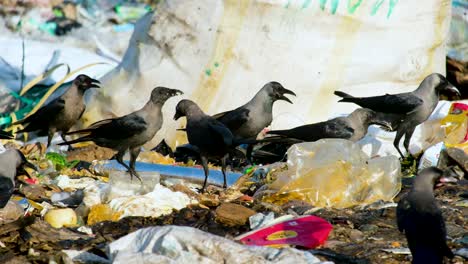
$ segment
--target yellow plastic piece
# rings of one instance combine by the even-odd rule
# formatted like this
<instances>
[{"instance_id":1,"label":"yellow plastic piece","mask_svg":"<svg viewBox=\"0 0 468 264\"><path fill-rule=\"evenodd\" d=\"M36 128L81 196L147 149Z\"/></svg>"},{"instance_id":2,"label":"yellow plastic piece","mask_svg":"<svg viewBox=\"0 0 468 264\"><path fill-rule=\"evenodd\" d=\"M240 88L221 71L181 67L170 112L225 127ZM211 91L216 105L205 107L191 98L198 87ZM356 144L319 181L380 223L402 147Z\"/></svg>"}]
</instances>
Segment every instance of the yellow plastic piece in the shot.
<instances>
[{"instance_id":1,"label":"yellow plastic piece","mask_svg":"<svg viewBox=\"0 0 468 264\"><path fill-rule=\"evenodd\" d=\"M67 74L69 74L70 70L70 68L68 64L61 63L56 65L47 71L37 76L22 88L20 92L20 96L22 96L35 85L43 80L49 76L57 69L62 66L66 66L67 68Z\"/></svg>"},{"instance_id":2,"label":"yellow plastic piece","mask_svg":"<svg viewBox=\"0 0 468 264\"><path fill-rule=\"evenodd\" d=\"M68 227L72 227L77 226L77 216L74 210L69 208L65 208L63 209L52 209L48 211L47 212L44 217L44 220L49 223L52 227L57 228Z\"/></svg>"},{"instance_id":3,"label":"yellow plastic piece","mask_svg":"<svg viewBox=\"0 0 468 264\"><path fill-rule=\"evenodd\" d=\"M138 158L139 161L153 163L162 164L166 164L170 165L175 164L175 160L174 159L169 157L170 156L164 156L161 154L157 152L153 151L147 151L140 153L140 154Z\"/></svg>"},{"instance_id":4,"label":"yellow plastic piece","mask_svg":"<svg viewBox=\"0 0 468 264\"><path fill-rule=\"evenodd\" d=\"M446 135L444 141L446 148L454 147L462 149L468 154L468 144L466 140L467 136L468 122L468 105L461 103L452 103L449 114L445 118L441 120L441 124L445 129L445 133Z\"/></svg>"},{"instance_id":5,"label":"yellow plastic piece","mask_svg":"<svg viewBox=\"0 0 468 264\"><path fill-rule=\"evenodd\" d=\"M116 212L110 208L110 206L106 204L99 204L92 206L88 215L87 225L93 225L100 222L107 221L116 221L120 220L121 212Z\"/></svg>"}]
</instances>

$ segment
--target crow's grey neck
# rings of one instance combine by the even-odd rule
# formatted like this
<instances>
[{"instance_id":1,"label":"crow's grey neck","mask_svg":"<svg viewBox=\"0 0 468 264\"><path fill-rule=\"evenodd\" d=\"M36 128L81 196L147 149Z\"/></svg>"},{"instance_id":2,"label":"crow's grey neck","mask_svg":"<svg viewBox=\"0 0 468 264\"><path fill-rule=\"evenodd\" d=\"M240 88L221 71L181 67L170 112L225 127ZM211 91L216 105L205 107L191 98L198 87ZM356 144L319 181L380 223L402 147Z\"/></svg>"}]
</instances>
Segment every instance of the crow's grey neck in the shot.
<instances>
[{"instance_id":1,"label":"crow's grey neck","mask_svg":"<svg viewBox=\"0 0 468 264\"><path fill-rule=\"evenodd\" d=\"M186 114L187 118L194 119L199 119L205 116L204 112L199 108L195 106L192 106L187 109Z\"/></svg>"},{"instance_id":2,"label":"crow's grey neck","mask_svg":"<svg viewBox=\"0 0 468 264\"><path fill-rule=\"evenodd\" d=\"M434 84L434 80L424 80L420 85L413 93L421 97L425 97L438 96L437 85Z\"/></svg>"},{"instance_id":3,"label":"crow's grey neck","mask_svg":"<svg viewBox=\"0 0 468 264\"><path fill-rule=\"evenodd\" d=\"M151 115L152 113L156 114L160 112L161 112L162 106L162 104L157 102L156 103L151 100L149 100L143 107L140 111L146 112Z\"/></svg>"},{"instance_id":4,"label":"crow's grey neck","mask_svg":"<svg viewBox=\"0 0 468 264\"><path fill-rule=\"evenodd\" d=\"M69 99L80 100L82 99L84 94L84 90L79 89L76 85L72 85L67 91L67 92L64 93L62 97L65 99Z\"/></svg>"},{"instance_id":5,"label":"crow's grey neck","mask_svg":"<svg viewBox=\"0 0 468 264\"><path fill-rule=\"evenodd\" d=\"M12 151L7 150L7 152L6 153L2 153L2 155L1 159L3 160L3 164L1 166L0 171L0 175L3 176L13 179L15 177L17 168L21 163L21 161L17 159L17 154Z\"/></svg>"},{"instance_id":6,"label":"crow's grey neck","mask_svg":"<svg viewBox=\"0 0 468 264\"><path fill-rule=\"evenodd\" d=\"M258 92L246 106L250 109L258 108L262 108L262 110L268 113L272 113L273 100L263 89Z\"/></svg>"},{"instance_id":7,"label":"crow's grey neck","mask_svg":"<svg viewBox=\"0 0 468 264\"><path fill-rule=\"evenodd\" d=\"M422 180L415 179L412 189L413 192L424 193L429 196L429 195L433 197L434 195L433 190L434 186L432 182L426 179Z\"/></svg>"}]
</instances>

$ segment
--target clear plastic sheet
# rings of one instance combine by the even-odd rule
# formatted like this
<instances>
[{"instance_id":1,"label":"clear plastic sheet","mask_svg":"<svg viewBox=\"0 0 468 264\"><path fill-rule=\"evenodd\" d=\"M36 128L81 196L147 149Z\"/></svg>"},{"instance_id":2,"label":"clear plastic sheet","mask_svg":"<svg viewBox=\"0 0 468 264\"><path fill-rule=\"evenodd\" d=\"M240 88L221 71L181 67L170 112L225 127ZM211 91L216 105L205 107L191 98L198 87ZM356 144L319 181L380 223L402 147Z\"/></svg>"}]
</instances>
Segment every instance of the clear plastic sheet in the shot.
<instances>
[{"instance_id":1,"label":"clear plastic sheet","mask_svg":"<svg viewBox=\"0 0 468 264\"><path fill-rule=\"evenodd\" d=\"M275 181L270 185L270 189L278 190L275 194L264 197L265 201L281 204L291 200L297 199L306 201L317 207L332 207L343 208L352 206L369 204L379 200L390 201L397 195L401 187L401 173L400 162L396 156L379 157L371 159L360 149L359 145L347 140L339 139L323 139L316 142L303 143L294 145L288 150L288 170L280 173Z\"/></svg>"}]
</instances>

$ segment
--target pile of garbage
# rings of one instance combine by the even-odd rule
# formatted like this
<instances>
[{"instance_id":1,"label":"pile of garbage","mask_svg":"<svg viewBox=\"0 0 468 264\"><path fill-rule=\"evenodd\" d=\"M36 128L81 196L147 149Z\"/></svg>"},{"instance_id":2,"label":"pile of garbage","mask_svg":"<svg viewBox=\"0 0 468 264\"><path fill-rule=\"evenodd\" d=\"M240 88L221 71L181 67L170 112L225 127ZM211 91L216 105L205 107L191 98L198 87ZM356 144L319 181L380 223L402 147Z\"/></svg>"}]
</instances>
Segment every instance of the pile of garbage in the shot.
<instances>
[{"instance_id":1,"label":"pile of garbage","mask_svg":"<svg viewBox=\"0 0 468 264\"><path fill-rule=\"evenodd\" d=\"M410 257L404 237L397 229L395 222L395 203L408 189L415 174L401 175L400 161L394 156L369 158L354 142L337 139L326 139L315 142L296 144L288 152L288 161L264 166L253 166L240 173L229 173L229 189L221 189L222 180L211 177L207 191L201 194L196 191L202 182L203 172L199 166L177 162L172 158L153 151L143 152L136 163L143 182L130 178L123 167L111 160L113 152L93 145L62 153L46 152L45 146L40 143L19 146L15 141L7 142L6 147L18 147L28 160L36 165L37 171L26 169L24 175L20 176L18 190L0 212L1 262L17 261L41 263L52 261L57 262L71 260L78 263L123 263L130 260L191 261L247 263L273 262L286 263L292 259L301 263L391 263L408 261ZM446 220L450 246L466 258L466 215L468 187L465 179L456 185L443 187L437 190L437 197L443 204L442 209ZM211 173L218 172L216 166L210 165ZM402 171L412 171L407 165Z\"/></svg>"},{"instance_id":2,"label":"pile of garbage","mask_svg":"<svg viewBox=\"0 0 468 264\"><path fill-rule=\"evenodd\" d=\"M155 9L159 0L139 1L122 1L106 0L102 1L88 0L40 0L18 1L1 0L0 5L0 33L5 37L23 37L29 40L39 40L45 42L65 42L72 46L98 50L105 55L118 61L125 51L136 21L147 13Z\"/></svg>"}]
</instances>

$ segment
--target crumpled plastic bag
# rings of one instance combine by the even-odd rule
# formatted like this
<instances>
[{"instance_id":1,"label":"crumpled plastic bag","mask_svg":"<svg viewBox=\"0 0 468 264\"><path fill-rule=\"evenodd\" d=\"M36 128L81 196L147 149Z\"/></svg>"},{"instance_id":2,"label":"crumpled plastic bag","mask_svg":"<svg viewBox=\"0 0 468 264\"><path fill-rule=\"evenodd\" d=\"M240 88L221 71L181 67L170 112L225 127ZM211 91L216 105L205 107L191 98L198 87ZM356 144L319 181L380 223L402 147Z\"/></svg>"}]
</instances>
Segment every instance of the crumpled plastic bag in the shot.
<instances>
[{"instance_id":1,"label":"crumpled plastic bag","mask_svg":"<svg viewBox=\"0 0 468 264\"><path fill-rule=\"evenodd\" d=\"M89 208L95 205L103 203L107 201L109 193L110 193L111 185L108 183L101 182L99 181L95 181L95 182L91 184L84 189L84 193L83 204L87 207Z\"/></svg>"},{"instance_id":2,"label":"crumpled plastic bag","mask_svg":"<svg viewBox=\"0 0 468 264\"><path fill-rule=\"evenodd\" d=\"M342 139L323 139L319 141L295 144L288 151L288 170L280 173L277 178L269 187L274 190L278 190L275 194L264 197L265 201L282 204L293 199L303 200L312 204L317 207L330 207L343 208L358 205L365 205L381 200L390 201L397 195L401 188L400 162L396 156L389 156L370 159L360 148L358 144Z\"/></svg>"},{"instance_id":3,"label":"crumpled plastic bag","mask_svg":"<svg viewBox=\"0 0 468 264\"><path fill-rule=\"evenodd\" d=\"M156 184L153 191L143 195L138 195L125 197L121 197L111 200L109 204L114 211L123 213L120 217L121 218L128 216L136 216L157 217L172 213L173 209L179 210L186 207L187 205L198 202L191 199L185 194L181 192L174 192L169 189L164 187L160 184Z\"/></svg>"},{"instance_id":4,"label":"crumpled plastic bag","mask_svg":"<svg viewBox=\"0 0 468 264\"><path fill-rule=\"evenodd\" d=\"M310 253L291 248L277 249L268 247L248 246L242 245L228 239L201 231L192 227L170 226L163 226L161 227L151 227L138 230L123 237L109 244L107 251L107 255L114 264L125 263L143 263L145 264L156 263L228 263L294 263L330 264L334 262L322 262Z\"/></svg>"},{"instance_id":5,"label":"crumpled plastic bag","mask_svg":"<svg viewBox=\"0 0 468 264\"><path fill-rule=\"evenodd\" d=\"M69 176L65 175L60 175L55 179L56 185L63 189L66 188L79 189L83 189L93 184L96 180L92 178L88 177L83 177L75 179L71 179Z\"/></svg>"},{"instance_id":6,"label":"crumpled plastic bag","mask_svg":"<svg viewBox=\"0 0 468 264\"><path fill-rule=\"evenodd\" d=\"M91 253L85 251L71 250L62 250L63 253L67 256L67 260L71 261L68 263L84 263L103 264L110 264L112 263L108 260L104 258ZM64 262L67 263L69 262Z\"/></svg>"}]
</instances>

